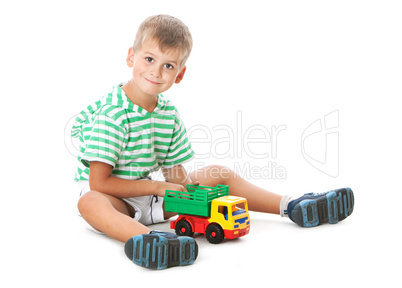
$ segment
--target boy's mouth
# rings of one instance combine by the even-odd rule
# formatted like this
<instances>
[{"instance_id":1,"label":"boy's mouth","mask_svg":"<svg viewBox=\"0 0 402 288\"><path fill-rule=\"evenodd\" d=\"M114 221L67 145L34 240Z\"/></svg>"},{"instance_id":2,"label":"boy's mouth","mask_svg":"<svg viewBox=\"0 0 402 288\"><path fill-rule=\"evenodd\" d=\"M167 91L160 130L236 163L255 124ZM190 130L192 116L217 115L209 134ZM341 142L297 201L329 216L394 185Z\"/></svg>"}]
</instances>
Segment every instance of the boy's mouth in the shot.
<instances>
[{"instance_id":1,"label":"boy's mouth","mask_svg":"<svg viewBox=\"0 0 402 288\"><path fill-rule=\"evenodd\" d=\"M155 82L145 77L144 77L149 83L153 85L158 85L162 83L156 82Z\"/></svg>"}]
</instances>

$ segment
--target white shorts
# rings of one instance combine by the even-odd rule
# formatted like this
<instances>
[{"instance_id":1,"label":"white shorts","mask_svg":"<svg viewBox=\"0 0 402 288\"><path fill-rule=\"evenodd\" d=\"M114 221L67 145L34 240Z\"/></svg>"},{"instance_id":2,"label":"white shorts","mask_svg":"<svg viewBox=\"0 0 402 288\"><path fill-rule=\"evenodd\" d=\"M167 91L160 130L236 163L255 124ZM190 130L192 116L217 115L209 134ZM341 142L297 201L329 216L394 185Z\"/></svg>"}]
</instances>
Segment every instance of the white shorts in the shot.
<instances>
[{"instance_id":1,"label":"white shorts","mask_svg":"<svg viewBox=\"0 0 402 288\"><path fill-rule=\"evenodd\" d=\"M133 219L145 225L149 225L164 222L163 197L159 197L155 195L151 196L145 196L126 198L121 199L135 209L135 213ZM78 186L79 197L90 191L89 181L85 181L81 180L81 181L76 182ZM101 233L96 230L88 224L88 228L98 233ZM77 214L83 219L79 213ZM143 180L148 180L148 177Z\"/></svg>"}]
</instances>

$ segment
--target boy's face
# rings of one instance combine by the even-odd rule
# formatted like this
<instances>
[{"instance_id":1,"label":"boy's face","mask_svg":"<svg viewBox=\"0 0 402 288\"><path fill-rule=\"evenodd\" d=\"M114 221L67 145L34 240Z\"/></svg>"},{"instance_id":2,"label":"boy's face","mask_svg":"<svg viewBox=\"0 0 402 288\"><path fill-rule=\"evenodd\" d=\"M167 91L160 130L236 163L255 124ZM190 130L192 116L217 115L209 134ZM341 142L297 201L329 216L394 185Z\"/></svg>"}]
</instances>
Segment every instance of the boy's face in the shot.
<instances>
[{"instance_id":1,"label":"boy's face","mask_svg":"<svg viewBox=\"0 0 402 288\"><path fill-rule=\"evenodd\" d=\"M130 48L127 58L127 65L131 68L133 68L133 82L138 93L142 93L149 96L155 96L167 90L175 83L179 83L183 78L186 68L180 67L180 51L177 49L172 49L162 52L155 41L150 40L146 40L143 44L141 48L134 52L132 47Z\"/></svg>"}]
</instances>

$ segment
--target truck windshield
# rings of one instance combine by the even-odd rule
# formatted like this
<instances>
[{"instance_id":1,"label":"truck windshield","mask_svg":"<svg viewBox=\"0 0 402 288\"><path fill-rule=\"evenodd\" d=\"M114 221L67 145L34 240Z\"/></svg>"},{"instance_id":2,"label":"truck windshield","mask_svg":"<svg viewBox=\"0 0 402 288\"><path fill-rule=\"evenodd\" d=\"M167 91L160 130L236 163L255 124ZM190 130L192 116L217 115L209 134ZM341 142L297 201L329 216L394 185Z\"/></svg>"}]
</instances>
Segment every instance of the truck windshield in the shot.
<instances>
[{"instance_id":1,"label":"truck windshield","mask_svg":"<svg viewBox=\"0 0 402 288\"><path fill-rule=\"evenodd\" d=\"M247 210L247 204L244 203L246 202L241 202L230 206L231 210L231 215L233 216L237 216L242 214L246 212ZM221 206L218 206L218 212L224 215L225 220L228 220L228 207L223 205L219 205Z\"/></svg>"},{"instance_id":2,"label":"truck windshield","mask_svg":"<svg viewBox=\"0 0 402 288\"><path fill-rule=\"evenodd\" d=\"M244 202L243 202L232 206L232 216L234 216L242 214L246 212L246 210Z\"/></svg>"}]
</instances>

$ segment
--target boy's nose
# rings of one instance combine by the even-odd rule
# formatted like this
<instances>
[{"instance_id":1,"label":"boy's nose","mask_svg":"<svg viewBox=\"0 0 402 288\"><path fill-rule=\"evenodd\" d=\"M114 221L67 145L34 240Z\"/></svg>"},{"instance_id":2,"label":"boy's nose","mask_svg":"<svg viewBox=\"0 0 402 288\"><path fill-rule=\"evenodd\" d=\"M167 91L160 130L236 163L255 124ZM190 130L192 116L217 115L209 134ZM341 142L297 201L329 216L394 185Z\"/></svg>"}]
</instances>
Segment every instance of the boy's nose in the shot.
<instances>
[{"instance_id":1,"label":"boy's nose","mask_svg":"<svg viewBox=\"0 0 402 288\"><path fill-rule=\"evenodd\" d=\"M150 75L156 78L159 78L161 76L160 69L155 68L150 70Z\"/></svg>"}]
</instances>

